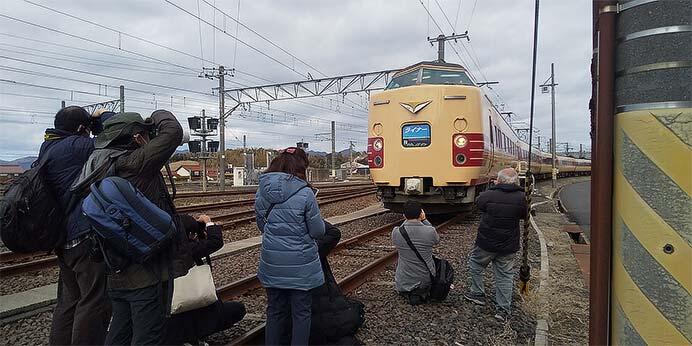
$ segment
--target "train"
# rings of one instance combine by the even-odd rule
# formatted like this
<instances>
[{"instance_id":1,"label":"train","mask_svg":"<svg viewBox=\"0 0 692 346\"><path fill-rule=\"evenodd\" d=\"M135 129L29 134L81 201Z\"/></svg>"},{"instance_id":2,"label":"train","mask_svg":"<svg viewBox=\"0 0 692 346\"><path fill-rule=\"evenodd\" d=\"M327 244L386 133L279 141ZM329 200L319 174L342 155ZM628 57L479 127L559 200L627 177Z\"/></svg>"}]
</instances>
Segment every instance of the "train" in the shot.
<instances>
[{"instance_id":1,"label":"train","mask_svg":"<svg viewBox=\"0 0 692 346\"><path fill-rule=\"evenodd\" d=\"M462 65L440 61L424 61L405 68L396 73L382 92L372 94L369 102L367 151L369 168L379 196L389 210L400 211L407 200L418 200L428 213L445 213L457 211L472 204L479 193L487 188L500 169L512 166L524 172L528 164L529 144L522 140L502 116L491 100ZM559 156L556 160L556 173L559 177L591 174L591 160ZM549 178L552 174L552 154L533 148L531 152L532 164L531 171L536 178Z\"/></svg>"}]
</instances>

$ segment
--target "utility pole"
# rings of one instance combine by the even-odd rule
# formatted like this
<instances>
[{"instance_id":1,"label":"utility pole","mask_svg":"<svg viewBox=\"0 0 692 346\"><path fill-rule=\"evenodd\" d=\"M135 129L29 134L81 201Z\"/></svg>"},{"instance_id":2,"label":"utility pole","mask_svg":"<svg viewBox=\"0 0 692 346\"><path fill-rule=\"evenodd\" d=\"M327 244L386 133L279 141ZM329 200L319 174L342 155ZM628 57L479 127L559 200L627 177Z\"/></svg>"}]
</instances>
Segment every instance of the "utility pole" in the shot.
<instances>
[{"instance_id":1,"label":"utility pole","mask_svg":"<svg viewBox=\"0 0 692 346\"><path fill-rule=\"evenodd\" d=\"M541 151L541 137L539 134L537 137L538 150Z\"/></svg>"},{"instance_id":2,"label":"utility pole","mask_svg":"<svg viewBox=\"0 0 692 346\"><path fill-rule=\"evenodd\" d=\"M352 177L353 165L353 155L354 141L350 140L349 143L349 172L348 176L351 177Z\"/></svg>"},{"instance_id":3,"label":"utility pole","mask_svg":"<svg viewBox=\"0 0 692 346\"><path fill-rule=\"evenodd\" d=\"M542 93L547 93L547 87L550 87L551 99L551 112L552 134L551 132L552 139L552 143L555 144L556 142L556 133L555 110L555 87L559 84L555 83L554 68L554 63L551 63L551 74L548 80L539 86L542 88ZM551 149L552 159L552 187L556 187L556 180L557 176L556 167L556 154L555 145L552 145L552 151Z\"/></svg>"},{"instance_id":4,"label":"utility pole","mask_svg":"<svg viewBox=\"0 0 692 346\"><path fill-rule=\"evenodd\" d=\"M66 104L67 103L63 100L62 102L61 100L61 109L64 108L65 108Z\"/></svg>"},{"instance_id":5,"label":"utility pole","mask_svg":"<svg viewBox=\"0 0 692 346\"><path fill-rule=\"evenodd\" d=\"M335 145L335 121L331 121L331 171L332 179L335 180L336 178L336 159L335 154L336 156Z\"/></svg>"},{"instance_id":6,"label":"utility pole","mask_svg":"<svg viewBox=\"0 0 692 346\"><path fill-rule=\"evenodd\" d=\"M198 77L202 77L210 79L218 78L219 82L218 92L219 96L219 151L218 155L219 175L219 189L224 192L225 189L225 173L226 169L225 154L225 120L226 116L225 107L225 92L224 81L225 77L228 73L222 64L217 68L204 68ZM235 109L234 107L231 111Z\"/></svg>"},{"instance_id":7,"label":"utility pole","mask_svg":"<svg viewBox=\"0 0 692 346\"><path fill-rule=\"evenodd\" d=\"M219 177L219 189L224 192L225 188L225 173L226 169L225 156L225 94L224 81L225 73L224 66L220 65L218 69L219 89L219 144L220 146L218 158L219 167L218 171Z\"/></svg>"},{"instance_id":8,"label":"utility pole","mask_svg":"<svg viewBox=\"0 0 692 346\"><path fill-rule=\"evenodd\" d=\"M436 38L432 38L428 37L428 41L431 43L431 47L436 41L438 45L438 62L445 62L444 58L445 44L446 41L453 40L457 43L457 39L461 38L465 38L469 41L468 32L467 30L464 34L454 34L453 32L451 36L446 36L443 34L438 35Z\"/></svg>"},{"instance_id":9,"label":"utility pole","mask_svg":"<svg viewBox=\"0 0 692 346\"><path fill-rule=\"evenodd\" d=\"M119 88L119 99L120 109L120 113L124 113L125 111L125 94L124 85L120 85Z\"/></svg>"}]
</instances>

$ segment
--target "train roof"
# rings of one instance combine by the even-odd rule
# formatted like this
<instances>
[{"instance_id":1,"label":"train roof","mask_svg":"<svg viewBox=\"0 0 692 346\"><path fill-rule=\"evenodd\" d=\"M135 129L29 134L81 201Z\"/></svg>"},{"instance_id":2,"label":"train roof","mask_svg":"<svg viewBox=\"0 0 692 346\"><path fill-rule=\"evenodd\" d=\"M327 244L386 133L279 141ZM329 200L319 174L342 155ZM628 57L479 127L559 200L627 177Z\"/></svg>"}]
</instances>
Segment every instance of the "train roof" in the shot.
<instances>
[{"instance_id":1,"label":"train roof","mask_svg":"<svg viewBox=\"0 0 692 346\"><path fill-rule=\"evenodd\" d=\"M403 68L396 73L395 76L411 70L426 66L431 67L440 67L447 68L460 69L466 71L465 67L459 64L445 62L435 61L422 61Z\"/></svg>"}]
</instances>

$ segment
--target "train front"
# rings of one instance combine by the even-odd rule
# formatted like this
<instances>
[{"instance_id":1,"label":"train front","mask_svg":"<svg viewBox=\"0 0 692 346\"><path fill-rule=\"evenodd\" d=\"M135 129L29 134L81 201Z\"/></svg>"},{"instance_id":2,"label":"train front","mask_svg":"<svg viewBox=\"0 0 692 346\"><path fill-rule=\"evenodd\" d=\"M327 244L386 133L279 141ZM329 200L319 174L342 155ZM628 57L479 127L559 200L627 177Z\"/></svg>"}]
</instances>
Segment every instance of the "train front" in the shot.
<instances>
[{"instance_id":1,"label":"train front","mask_svg":"<svg viewBox=\"0 0 692 346\"><path fill-rule=\"evenodd\" d=\"M371 174L386 207L399 212L404 202L411 199L420 201L429 213L445 213L459 210L461 206L473 203L476 185L481 174L487 169L484 157L484 146L482 112L483 96L461 65L435 62L422 62L398 72L384 91L371 97L369 112L368 147L368 158Z\"/></svg>"}]
</instances>

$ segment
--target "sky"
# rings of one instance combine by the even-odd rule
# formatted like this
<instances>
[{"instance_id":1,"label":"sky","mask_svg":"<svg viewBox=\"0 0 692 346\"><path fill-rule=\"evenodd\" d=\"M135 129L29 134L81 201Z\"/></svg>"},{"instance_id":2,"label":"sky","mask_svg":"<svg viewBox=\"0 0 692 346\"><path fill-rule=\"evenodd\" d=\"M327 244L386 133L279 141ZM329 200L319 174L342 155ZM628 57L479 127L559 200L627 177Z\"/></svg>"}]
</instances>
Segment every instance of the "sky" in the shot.
<instances>
[{"instance_id":1,"label":"sky","mask_svg":"<svg viewBox=\"0 0 692 346\"><path fill-rule=\"evenodd\" d=\"M63 99L69 105L86 105L118 98L118 85L125 85L125 109L147 115L159 108L171 110L187 128L186 117L199 115L204 108L208 115L218 115L218 97L213 91L219 81L199 77L202 68L221 64L236 71L226 78L226 88L303 80L310 74L315 78L401 68L425 60L435 60L438 50L426 41L442 32L446 34L468 32L470 40L447 44L446 61L465 65L479 81L496 81L500 84L484 87L500 109L514 112L513 120L528 122L531 90L531 64L534 2L527 0L318 0L271 1L267 0L145 0L91 1L3 0L0 5L0 160L35 155ZM538 85L550 77L550 64L555 62L557 142L569 142L571 147L590 146L588 101L590 96L591 2L586 0L547 0L541 2L536 80ZM331 151L328 136L330 121L337 121L337 150L346 148L352 140L357 150L364 150L367 143L367 94L356 94L345 97L325 97L251 105L250 111L236 112L227 120L226 147L241 147L244 134L250 147L282 148L304 139L313 150ZM550 95L536 92L534 125L545 146L550 133ZM264 114L289 115L298 119L294 125L270 123Z\"/></svg>"}]
</instances>

